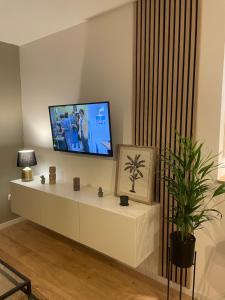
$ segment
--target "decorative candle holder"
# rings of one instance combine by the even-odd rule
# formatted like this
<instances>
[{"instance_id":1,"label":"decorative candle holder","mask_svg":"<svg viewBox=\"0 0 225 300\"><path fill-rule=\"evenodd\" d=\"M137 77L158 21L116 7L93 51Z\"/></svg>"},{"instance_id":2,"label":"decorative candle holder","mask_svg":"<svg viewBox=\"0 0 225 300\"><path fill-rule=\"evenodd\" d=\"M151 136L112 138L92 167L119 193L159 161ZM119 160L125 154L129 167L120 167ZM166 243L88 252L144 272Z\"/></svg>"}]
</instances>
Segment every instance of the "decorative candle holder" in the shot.
<instances>
[{"instance_id":1,"label":"decorative candle holder","mask_svg":"<svg viewBox=\"0 0 225 300\"><path fill-rule=\"evenodd\" d=\"M98 197L101 197L99 198L103 197L103 192L102 187L99 187L98 192Z\"/></svg>"},{"instance_id":2,"label":"decorative candle holder","mask_svg":"<svg viewBox=\"0 0 225 300\"><path fill-rule=\"evenodd\" d=\"M45 184L45 176L43 175L40 176L41 180L41 184Z\"/></svg>"},{"instance_id":3,"label":"decorative candle holder","mask_svg":"<svg viewBox=\"0 0 225 300\"><path fill-rule=\"evenodd\" d=\"M76 191L80 191L80 178L78 177L74 177L73 180L73 190Z\"/></svg>"},{"instance_id":4,"label":"decorative candle holder","mask_svg":"<svg viewBox=\"0 0 225 300\"><path fill-rule=\"evenodd\" d=\"M120 205L123 206L129 206L129 202L128 204L129 197L126 195L121 195L120 198Z\"/></svg>"},{"instance_id":5,"label":"decorative candle holder","mask_svg":"<svg viewBox=\"0 0 225 300\"><path fill-rule=\"evenodd\" d=\"M56 184L56 167L54 166L50 166L49 169L49 184Z\"/></svg>"}]
</instances>

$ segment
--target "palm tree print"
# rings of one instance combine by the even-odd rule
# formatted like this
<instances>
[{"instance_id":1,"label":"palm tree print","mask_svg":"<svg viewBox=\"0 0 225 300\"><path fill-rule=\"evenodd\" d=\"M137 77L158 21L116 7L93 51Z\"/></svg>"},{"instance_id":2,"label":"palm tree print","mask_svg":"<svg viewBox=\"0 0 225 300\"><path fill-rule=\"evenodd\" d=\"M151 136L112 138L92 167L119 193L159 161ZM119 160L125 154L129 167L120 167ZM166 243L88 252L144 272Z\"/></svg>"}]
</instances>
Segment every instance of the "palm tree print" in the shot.
<instances>
[{"instance_id":1,"label":"palm tree print","mask_svg":"<svg viewBox=\"0 0 225 300\"><path fill-rule=\"evenodd\" d=\"M136 154L133 160L128 154L127 156L128 160L125 164L125 166L124 171L128 171L129 173L129 178L132 184L130 192L135 193L136 193L135 188L136 179L137 180L143 178L143 173L139 169L145 167L145 160L141 160L141 154Z\"/></svg>"}]
</instances>

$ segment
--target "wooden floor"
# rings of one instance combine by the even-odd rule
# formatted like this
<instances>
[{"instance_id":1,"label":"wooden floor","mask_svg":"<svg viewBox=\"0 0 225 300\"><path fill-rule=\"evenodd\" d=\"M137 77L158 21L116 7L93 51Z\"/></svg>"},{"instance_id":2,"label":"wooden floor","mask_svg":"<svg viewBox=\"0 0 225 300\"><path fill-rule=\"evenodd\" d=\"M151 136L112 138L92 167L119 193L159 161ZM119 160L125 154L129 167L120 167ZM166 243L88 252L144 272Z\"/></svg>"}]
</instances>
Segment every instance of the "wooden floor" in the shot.
<instances>
[{"instance_id":1,"label":"wooden floor","mask_svg":"<svg viewBox=\"0 0 225 300\"><path fill-rule=\"evenodd\" d=\"M79 244L65 238L44 228L30 222L24 221L0 231L0 257L31 279L34 288L44 299L59 300L57 299L97 300L161 300L166 299L166 287L122 265ZM178 299L174 291L171 299Z\"/></svg>"}]
</instances>

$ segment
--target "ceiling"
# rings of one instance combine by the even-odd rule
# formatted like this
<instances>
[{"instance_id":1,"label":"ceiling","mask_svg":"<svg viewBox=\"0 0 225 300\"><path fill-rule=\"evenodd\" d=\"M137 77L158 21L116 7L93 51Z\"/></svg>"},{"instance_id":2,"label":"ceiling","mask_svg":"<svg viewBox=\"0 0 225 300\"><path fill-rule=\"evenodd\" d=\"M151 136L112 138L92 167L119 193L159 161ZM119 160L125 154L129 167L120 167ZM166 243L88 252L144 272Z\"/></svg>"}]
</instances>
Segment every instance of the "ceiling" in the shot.
<instances>
[{"instance_id":1,"label":"ceiling","mask_svg":"<svg viewBox=\"0 0 225 300\"><path fill-rule=\"evenodd\" d=\"M120 6L133 1L134 0L0 0L0 41L21 46L22 45L46 36L73 26L79 24L92 17Z\"/></svg>"}]
</instances>

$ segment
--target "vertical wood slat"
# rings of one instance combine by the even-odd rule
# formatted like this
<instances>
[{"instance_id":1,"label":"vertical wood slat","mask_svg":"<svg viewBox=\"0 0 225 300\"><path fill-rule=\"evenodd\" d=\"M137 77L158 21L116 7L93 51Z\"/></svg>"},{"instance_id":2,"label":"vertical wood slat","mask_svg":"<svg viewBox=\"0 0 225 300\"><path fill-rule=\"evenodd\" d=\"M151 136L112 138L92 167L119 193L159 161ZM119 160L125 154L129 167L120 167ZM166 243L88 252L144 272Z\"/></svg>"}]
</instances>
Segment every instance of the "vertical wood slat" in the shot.
<instances>
[{"instance_id":1,"label":"vertical wood slat","mask_svg":"<svg viewBox=\"0 0 225 300\"><path fill-rule=\"evenodd\" d=\"M157 99L157 89L158 69L158 56L159 48L158 50L159 30L158 22L159 14L159 1L155 1L154 18L154 24L155 22L154 31L154 55L153 59L154 69L153 81L152 94L152 100L154 104L153 107L153 114L152 116L153 120L152 125L153 123L152 130L152 145L156 146L157 126Z\"/></svg>"},{"instance_id":2,"label":"vertical wood slat","mask_svg":"<svg viewBox=\"0 0 225 300\"><path fill-rule=\"evenodd\" d=\"M170 30L169 26L170 16L170 1L165 0L164 9L165 22L164 23L164 73L162 89L162 102L163 108L162 137L162 141L161 146L163 153L166 146L167 129L168 121L167 123L168 112L167 114L168 106L168 97L167 99L168 94L167 89L168 84L169 56L169 40ZM169 238L167 230L168 224L168 212L167 191L163 180L161 186L162 192L162 197L163 199L162 206L164 218L162 220L164 224L163 233L164 238L163 257L165 262L163 265L163 271L166 275L167 273L168 250L167 244L168 246L168 238ZM165 162L161 167L162 176L168 175L165 167Z\"/></svg>"},{"instance_id":3,"label":"vertical wood slat","mask_svg":"<svg viewBox=\"0 0 225 300\"><path fill-rule=\"evenodd\" d=\"M188 137L194 136L195 130L197 65L199 4L199 0L137 0L136 9L135 82L134 123L134 143L137 145L154 146L161 151L165 146L173 150L176 150L176 137L175 130ZM161 252L162 264L161 272L163 276L167 276L167 269L169 238L170 231L177 229L167 222L170 212L168 207L176 205L173 199L169 196L163 181L156 180L157 199L161 204L162 220L161 224L162 248ZM179 269L173 267L170 275L173 280L179 282L179 278L182 277L184 285L188 285L189 281L189 273L185 269L181 277ZM158 165L162 176L166 172L163 165Z\"/></svg>"},{"instance_id":4,"label":"vertical wood slat","mask_svg":"<svg viewBox=\"0 0 225 300\"><path fill-rule=\"evenodd\" d=\"M145 65L146 63L145 70L145 76L144 99L145 106L144 104L144 128L143 130L145 134L144 133L144 138L143 145L146 146L148 145L148 129L149 131L148 125L149 117L148 119L149 103L149 84L150 60L150 1L147 1L146 6L146 29L145 34L146 32L145 39L146 50L145 55Z\"/></svg>"},{"instance_id":5,"label":"vertical wood slat","mask_svg":"<svg viewBox=\"0 0 225 300\"><path fill-rule=\"evenodd\" d=\"M186 1L188 0L179 0L179 38L178 59L178 67L177 88L177 119L176 126L175 128L182 134L183 134L182 129L182 123L183 115L182 111L183 105L183 85L184 69L184 65L185 49L186 51L185 44L186 22L186 10L185 12L186 5ZM180 271L180 268L175 267L175 274L172 274L172 278L178 283L181 277Z\"/></svg>"},{"instance_id":6,"label":"vertical wood slat","mask_svg":"<svg viewBox=\"0 0 225 300\"><path fill-rule=\"evenodd\" d=\"M135 97L135 144L138 145L140 144L139 135L140 137L140 129L139 131L140 125L140 83L141 77L140 79L141 70L141 66L140 62L141 58L141 31L142 33L141 26L141 14L142 16L141 8L142 4L141 1L137 1L136 14L136 73L135 88L136 86Z\"/></svg>"},{"instance_id":7,"label":"vertical wood slat","mask_svg":"<svg viewBox=\"0 0 225 300\"><path fill-rule=\"evenodd\" d=\"M155 27L154 21L155 21L154 17L155 5L155 1L151 0L153 1L150 1L150 59L149 63L150 67L149 80L149 114L148 119L149 117L149 121L148 128L149 126L148 135L148 145L151 144L152 144L152 135L153 109L152 92L153 88L153 84L154 76L153 77L154 71L154 32L155 34L154 25Z\"/></svg>"},{"instance_id":8,"label":"vertical wood slat","mask_svg":"<svg viewBox=\"0 0 225 300\"><path fill-rule=\"evenodd\" d=\"M173 28L170 30L173 30L173 39L171 39L172 43L172 59L171 57L172 63L172 71L171 78L172 76L171 93L171 128L170 145L169 147L173 152L175 148L175 132L174 132L176 121L176 86L177 70L178 50L177 52L178 48L177 46L178 42L178 13L179 9L178 5L179 5L178 1L173 1ZM175 275L176 270L174 266L171 267L170 274L167 275L172 279L173 278L174 280L174 273ZM170 197L169 199L169 203L173 208L174 206L174 201L172 197ZM172 232L174 228L173 224L170 224L170 232Z\"/></svg>"},{"instance_id":9,"label":"vertical wood slat","mask_svg":"<svg viewBox=\"0 0 225 300\"><path fill-rule=\"evenodd\" d=\"M164 1L159 1L159 12L158 21L159 25L158 26L159 30L159 34L158 41L159 42L158 49L158 73L157 92L157 102L158 106L157 113L157 132L156 143L155 147L160 148L160 141L161 121L161 116L162 104L161 100L162 94L161 84L163 76L163 61L164 51L163 36L164 16L163 11L164 13Z\"/></svg>"},{"instance_id":10,"label":"vertical wood slat","mask_svg":"<svg viewBox=\"0 0 225 300\"><path fill-rule=\"evenodd\" d=\"M173 132L173 129L171 125L172 119L172 99L171 95L172 91L173 75L173 36L174 32L173 28L174 18L174 1L170 1L169 4L169 21L168 48L168 61L167 78L168 76L167 83L167 118L166 137L166 141L165 143L167 147L171 149L171 136ZM171 215L170 214L170 207L172 200L172 199L168 193L167 191L166 193L166 200L165 202L167 206L167 216ZM167 220L167 233L166 231L167 241L166 247L168 250L169 244L169 235L172 230L172 224L170 224ZM167 251L166 261L166 265L168 265L169 257ZM170 174L170 171L168 169L167 174Z\"/></svg>"},{"instance_id":11,"label":"vertical wood slat","mask_svg":"<svg viewBox=\"0 0 225 300\"><path fill-rule=\"evenodd\" d=\"M144 143L144 117L143 119L144 111L144 107L145 97L144 93L145 83L145 70L146 66L145 62L146 44L146 25L145 21L146 11L146 2L145 0L141 0L141 18L140 22L142 31L140 40L141 44L140 59L140 65L141 69L140 74L140 100L139 107L140 105L139 118L139 124L140 122L139 129L139 142L142 146Z\"/></svg>"}]
</instances>

